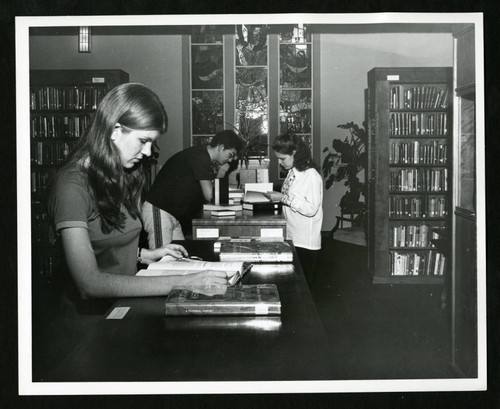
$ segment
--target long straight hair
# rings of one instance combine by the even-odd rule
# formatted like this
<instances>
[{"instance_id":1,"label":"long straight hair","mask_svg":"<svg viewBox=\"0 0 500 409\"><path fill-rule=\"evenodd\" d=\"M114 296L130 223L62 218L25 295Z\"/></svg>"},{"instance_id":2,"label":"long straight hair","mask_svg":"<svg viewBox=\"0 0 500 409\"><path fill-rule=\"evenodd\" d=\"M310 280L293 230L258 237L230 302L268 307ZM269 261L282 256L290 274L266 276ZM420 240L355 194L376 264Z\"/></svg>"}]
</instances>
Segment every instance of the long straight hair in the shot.
<instances>
[{"instance_id":1,"label":"long straight hair","mask_svg":"<svg viewBox=\"0 0 500 409\"><path fill-rule=\"evenodd\" d=\"M119 150L111 139L115 127L118 123L134 130L154 130L164 133L168 125L168 118L163 105L157 95L144 85L136 83L128 83L117 86L107 93L100 103L94 116L84 134L63 169L75 166L79 166L82 172L87 175L89 187L99 214L101 218L101 230L105 233L109 233L113 230L123 228L125 224L125 215L121 209L123 204L134 219L140 218L140 208L141 194L145 181L145 174L142 162L130 169L125 169L122 164Z\"/></svg>"},{"instance_id":2,"label":"long straight hair","mask_svg":"<svg viewBox=\"0 0 500 409\"><path fill-rule=\"evenodd\" d=\"M295 150L294 159L294 167L299 171L303 171L309 168L313 168L319 172L319 166L313 162L309 146L305 143L301 137L291 133L285 133L275 138L272 145L272 149L276 152L286 155L292 155Z\"/></svg>"}]
</instances>

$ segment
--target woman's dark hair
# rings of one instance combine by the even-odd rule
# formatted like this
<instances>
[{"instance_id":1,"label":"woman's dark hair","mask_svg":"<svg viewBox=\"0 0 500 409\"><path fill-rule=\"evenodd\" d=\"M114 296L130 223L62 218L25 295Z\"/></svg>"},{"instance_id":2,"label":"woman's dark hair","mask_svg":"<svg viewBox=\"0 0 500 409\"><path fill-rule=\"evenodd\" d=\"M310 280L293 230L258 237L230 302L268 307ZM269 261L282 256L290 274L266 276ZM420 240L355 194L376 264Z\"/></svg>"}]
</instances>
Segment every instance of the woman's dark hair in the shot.
<instances>
[{"instance_id":1,"label":"woman's dark hair","mask_svg":"<svg viewBox=\"0 0 500 409\"><path fill-rule=\"evenodd\" d=\"M215 147L219 145L224 145L224 149L235 149L239 153L243 146L243 142L241 138L237 134L231 130L224 130L215 134L211 140L209 144L211 147Z\"/></svg>"},{"instance_id":2,"label":"woman's dark hair","mask_svg":"<svg viewBox=\"0 0 500 409\"><path fill-rule=\"evenodd\" d=\"M123 168L119 151L111 139L115 127L118 123L133 130L154 130L164 133L168 125L168 118L163 105L158 96L146 86L136 83L127 83L118 86L109 91L101 101L92 120L65 167L79 165L82 171L87 173L89 186L101 218L101 228L104 233L108 233L115 229L123 229L125 222L125 215L121 210L121 204L125 206L134 219L140 216L140 208L141 194L145 181L145 175L142 163L128 170Z\"/></svg>"},{"instance_id":3,"label":"woman's dark hair","mask_svg":"<svg viewBox=\"0 0 500 409\"><path fill-rule=\"evenodd\" d=\"M281 154L290 155L294 154L294 167L299 171L303 171L309 168L313 168L319 171L319 168L312 160L311 154L309 146L305 143L301 137L291 133L286 133L275 138L272 145L272 149L276 152Z\"/></svg>"}]
</instances>

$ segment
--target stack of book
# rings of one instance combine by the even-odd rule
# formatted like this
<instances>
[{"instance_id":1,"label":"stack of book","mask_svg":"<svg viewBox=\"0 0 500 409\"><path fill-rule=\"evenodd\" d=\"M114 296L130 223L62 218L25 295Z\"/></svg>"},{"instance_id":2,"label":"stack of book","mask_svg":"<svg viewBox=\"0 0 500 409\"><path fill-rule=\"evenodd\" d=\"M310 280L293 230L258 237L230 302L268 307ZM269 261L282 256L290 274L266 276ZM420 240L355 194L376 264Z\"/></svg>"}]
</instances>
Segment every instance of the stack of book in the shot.
<instances>
[{"instance_id":1,"label":"stack of book","mask_svg":"<svg viewBox=\"0 0 500 409\"><path fill-rule=\"evenodd\" d=\"M282 203L277 201L273 201L268 198L264 192L252 191L248 190L245 193L242 203L243 210L248 211L255 213L268 214L282 214Z\"/></svg>"},{"instance_id":2,"label":"stack of book","mask_svg":"<svg viewBox=\"0 0 500 409\"><path fill-rule=\"evenodd\" d=\"M204 212L209 212L211 216L219 218L235 218L239 211L240 214L243 209L242 204L210 204L208 203L203 205Z\"/></svg>"},{"instance_id":3,"label":"stack of book","mask_svg":"<svg viewBox=\"0 0 500 409\"><path fill-rule=\"evenodd\" d=\"M210 213L212 217L221 218L235 218L236 216L236 211L232 210L212 210Z\"/></svg>"},{"instance_id":4,"label":"stack of book","mask_svg":"<svg viewBox=\"0 0 500 409\"><path fill-rule=\"evenodd\" d=\"M228 198L229 204L240 204L243 198L244 194L244 190L235 188L229 187L229 191L228 195L229 199Z\"/></svg>"}]
</instances>

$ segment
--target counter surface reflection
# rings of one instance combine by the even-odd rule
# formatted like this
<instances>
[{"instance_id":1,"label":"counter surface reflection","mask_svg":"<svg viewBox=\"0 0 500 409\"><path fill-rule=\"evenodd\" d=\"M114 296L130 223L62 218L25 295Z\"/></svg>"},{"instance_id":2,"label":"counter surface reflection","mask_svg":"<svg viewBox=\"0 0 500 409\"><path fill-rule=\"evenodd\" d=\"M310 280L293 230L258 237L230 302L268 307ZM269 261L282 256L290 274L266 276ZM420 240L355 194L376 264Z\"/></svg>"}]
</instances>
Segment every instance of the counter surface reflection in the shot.
<instances>
[{"instance_id":1,"label":"counter surface reflection","mask_svg":"<svg viewBox=\"0 0 500 409\"><path fill-rule=\"evenodd\" d=\"M329 380L328 354L326 337L299 263L268 265L256 265L243 279L242 284L276 283L282 306L281 316L274 317L258 316L192 316L166 317L164 313L165 297L154 297L119 299L102 315L80 316L76 318L61 320L59 334L73 330L82 335L68 347L69 339L65 339L67 353L59 362L37 367L34 371L34 381L77 381L81 382L118 381L268 381L291 380ZM190 254L209 260L217 260L213 250L213 241L182 241ZM106 319L107 315L116 308L128 310L122 319Z\"/></svg>"}]
</instances>

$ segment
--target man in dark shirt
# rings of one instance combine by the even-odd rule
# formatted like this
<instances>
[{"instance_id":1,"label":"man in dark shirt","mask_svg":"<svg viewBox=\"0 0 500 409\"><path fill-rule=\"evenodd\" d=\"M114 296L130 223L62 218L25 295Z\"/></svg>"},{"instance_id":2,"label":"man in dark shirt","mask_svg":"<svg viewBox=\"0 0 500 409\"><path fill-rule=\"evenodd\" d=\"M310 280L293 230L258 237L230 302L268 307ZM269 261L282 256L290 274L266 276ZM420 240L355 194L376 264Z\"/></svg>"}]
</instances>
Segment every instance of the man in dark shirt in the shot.
<instances>
[{"instance_id":1,"label":"man in dark shirt","mask_svg":"<svg viewBox=\"0 0 500 409\"><path fill-rule=\"evenodd\" d=\"M142 211L143 215L144 228L148 234L149 248L155 248L169 243L173 240L181 240L191 233L192 219L202 208L204 203L211 202L213 198L213 179L224 177L229 167L229 162L237 157L238 153L242 147L242 141L233 131L225 130L214 135L210 143L206 146L194 146L177 153L168 159L157 175L153 184L147 195Z\"/></svg>"}]
</instances>

